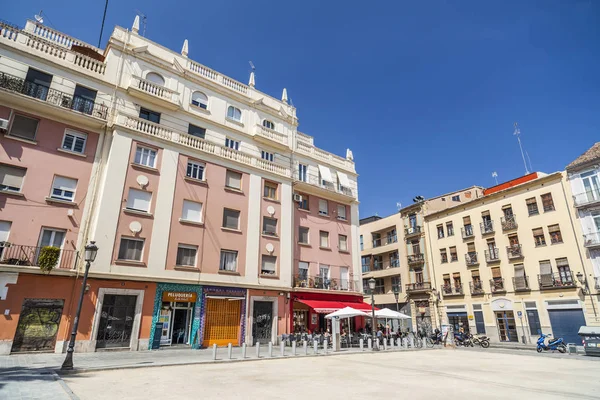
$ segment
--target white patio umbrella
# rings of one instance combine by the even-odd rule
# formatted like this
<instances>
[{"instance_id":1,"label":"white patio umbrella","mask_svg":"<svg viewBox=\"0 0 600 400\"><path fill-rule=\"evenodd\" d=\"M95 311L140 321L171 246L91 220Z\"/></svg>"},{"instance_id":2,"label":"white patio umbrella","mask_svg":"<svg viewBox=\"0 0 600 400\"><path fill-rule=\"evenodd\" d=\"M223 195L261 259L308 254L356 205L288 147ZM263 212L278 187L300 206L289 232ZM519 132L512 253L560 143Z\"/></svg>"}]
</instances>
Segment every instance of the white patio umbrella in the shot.
<instances>
[{"instance_id":1,"label":"white patio umbrella","mask_svg":"<svg viewBox=\"0 0 600 400\"><path fill-rule=\"evenodd\" d=\"M375 315L377 318L388 319L400 319L398 320L407 319L411 319L411 317L399 312L392 310L388 308L384 308L379 310L375 311Z\"/></svg>"},{"instance_id":2,"label":"white patio umbrella","mask_svg":"<svg viewBox=\"0 0 600 400\"><path fill-rule=\"evenodd\" d=\"M368 317L369 315L362 311L349 307L345 307L334 312L326 315L325 318L330 319L335 317L344 318L348 318L358 316L366 316Z\"/></svg>"}]
</instances>

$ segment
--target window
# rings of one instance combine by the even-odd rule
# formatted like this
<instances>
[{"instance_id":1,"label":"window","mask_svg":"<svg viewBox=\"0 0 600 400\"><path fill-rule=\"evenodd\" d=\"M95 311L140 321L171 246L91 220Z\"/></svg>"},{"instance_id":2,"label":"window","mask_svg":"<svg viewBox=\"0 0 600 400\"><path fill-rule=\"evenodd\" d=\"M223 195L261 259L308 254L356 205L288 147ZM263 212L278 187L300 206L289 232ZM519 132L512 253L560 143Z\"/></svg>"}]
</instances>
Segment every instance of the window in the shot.
<instances>
[{"instance_id":1,"label":"window","mask_svg":"<svg viewBox=\"0 0 600 400\"><path fill-rule=\"evenodd\" d=\"M40 240L39 247L43 247L50 246L59 248L63 247L64 238L66 234L66 231L53 229L43 228L42 231Z\"/></svg>"},{"instance_id":2,"label":"window","mask_svg":"<svg viewBox=\"0 0 600 400\"><path fill-rule=\"evenodd\" d=\"M556 259L556 263L561 283L564 285L572 284L573 283L572 274L570 270L570 266L569 266L567 258L558 258L560 259Z\"/></svg>"},{"instance_id":3,"label":"window","mask_svg":"<svg viewBox=\"0 0 600 400\"><path fill-rule=\"evenodd\" d=\"M441 263L446 263L448 262L448 258L447 251L446 249L440 249Z\"/></svg>"},{"instance_id":4,"label":"window","mask_svg":"<svg viewBox=\"0 0 600 400\"><path fill-rule=\"evenodd\" d=\"M346 214L346 206L344 205L339 205L338 203L337 208L337 218L342 220L346 220L347 219Z\"/></svg>"},{"instance_id":5,"label":"window","mask_svg":"<svg viewBox=\"0 0 600 400\"><path fill-rule=\"evenodd\" d=\"M397 293L401 293L402 291L401 280L401 276L393 276L391 279L392 288L392 292Z\"/></svg>"},{"instance_id":6,"label":"window","mask_svg":"<svg viewBox=\"0 0 600 400\"><path fill-rule=\"evenodd\" d=\"M119 251L118 255L118 259L123 260L138 261L142 261L142 255L144 244L144 239L123 238L125 237L121 238Z\"/></svg>"},{"instance_id":7,"label":"window","mask_svg":"<svg viewBox=\"0 0 600 400\"><path fill-rule=\"evenodd\" d=\"M188 161L187 165L186 176L187 177L194 179L203 181L204 180L204 176L205 164L203 164L191 161Z\"/></svg>"},{"instance_id":8,"label":"window","mask_svg":"<svg viewBox=\"0 0 600 400\"><path fill-rule=\"evenodd\" d=\"M553 202L552 193L542 194L541 198L543 206L544 212L552 211L556 210Z\"/></svg>"},{"instance_id":9,"label":"window","mask_svg":"<svg viewBox=\"0 0 600 400\"><path fill-rule=\"evenodd\" d=\"M192 201L188 200L184 200L183 202L182 215L181 219L185 221L201 223L202 213L202 203Z\"/></svg>"},{"instance_id":10,"label":"window","mask_svg":"<svg viewBox=\"0 0 600 400\"><path fill-rule=\"evenodd\" d=\"M70 130L66 130L64 135L62 144L61 149L82 154L84 153L87 136L86 134L76 132Z\"/></svg>"},{"instance_id":11,"label":"window","mask_svg":"<svg viewBox=\"0 0 600 400\"><path fill-rule=\"evenodd\" d=\"M264 160L271 162L273 162L274 158L274 154L263 150L262 152L261 150L261 158Z\"/></svg>"},{"instance_id":12,"label":"window","mask_svg":"<svg viewBox=\"0 0 600 400\"><path fill-rule=\"evenodd\" d=\"M447 224L446 222L447 236L449 237L454 235L453 224L452 222L448 222Z\"/></svg>"},{"instance_id":13,"label":"window","mask_svg":"<svg viewBox=\"0 0 600 400\"><path fill-rule=\"evenodd\" d=\"M263 234L271 236L277 236L277 219L272 218L268 217L263 217Z\"/></svg>"},{"instance_id":14,"label":"window","mask_svg":"<svg viewBox=\"0 0 600 400\"><path fill-rule=\"evenodd\" d=\"M165 81L163 77L157 73L153 72L148 72L145 79L150 82L154 83L158 85L163 86L165 85Z\"/></svg>"},{"instance_id":15,"label":"window","mask_svg":"<svg viewBox=\"0 0 600 400\"><path fill-rule=\"evenodd\" d=\"M328 215L328 201L324 199L319 199L319 214L322 215Z\"/></svg>"},{"instance_id":16,"label":"window","mask_svg":"<svg viewBox=\"0 0 600 400\"><path fill-rule=\"evenodd\" d=\"M55 176L52 187L51 198L56 199L68 201L74 201L75 196L75 192L78 180L59 176Z\"/></svg>"},{"instance_id":17,"label":"window","mask_svg":"<svg viewBox=\"0 0 600 400\"><path fill-rule=\"evenodd\" d=\"M189 123L188 128L188 134L202 139L205 139L206 131L206 129Z\"/></svg>"},{"instance_id":18,"label":"window","mask_svg":"<svg viewBox=\"0 0 600 400\"><path fill-rule=\"evenodd\" d=\"M370 257L368 256L362 256L361 258L362 272L365 273L369 272L370 270Z\"/></svg>"},{"instance_id":19,"label":"window","mask_svg":"<svg viewBox=\"0 0 600 400\"><path fill-rule=\"evenodd\" d=\"M320 231L320 247L325 248L329 248L329 232L324 231Z\"/></svg>"},{"instance_id":20,"label":"window","mask_svg":"<svg viewBox=\"0 0 600 400\"><path fill-rule=\"evenodd\" d=\"M72 109L86 114L91 115L94 109L95 102L97 94L97 91L76 84L72 104Z\"/></svg>"},{"instance_id":21,"label":"window","mask_svg":"<svg viewBox=\"0 0 600 400\"><path fill-rule=\"evenodd\" d=\"M147 120L151 122L159 124L160 120L161 114L141 107L140 111L139 118Z\"/></svg>"},{"instance_id":22,"label":"window","mask_svg":"<svg viewBox=\"0 0 600 400\"><path fill-rule=\"evenodd\" d=\"M152 168L155 168L156 158L156 154L157 156L156 150L144 147L138 146L136 149L135 160L134 158L134 163Z\"/></svg>"},{"instance_id":23,"label":"window","mask_svg":"<svg viewBox=\"0 0 600 400\"><path fill-rule=\"evenodd\" d=\"M5 247L6 249L5 244L8 240L12 222L8 221L0 221L0 260L4 259L3 254Z\"/></svg>"},{"instance_id":24,"label":"window","mask_svg":"<svg viewBox=\"0 0 600 400\"><path fill-rule=\"evenodd\" d=\"M299 175L298 176L298 180L304 182L308 182L307 175L308 166L303 164L298 164L298 171Z\"/></svg>"},{"instance_id":25,"label":"window","mask_svg":"<svg viewBox=\"0 0 600 400\"><path fill-rule=\"evenodd\" d=\"M241 184L242 174L234 171L228 170L226 172L226 179L225 186L229 188L240 190L241 190Z\"/></svg>"},{"instance_id":26,"label":"window","mask_svg":"<svg viewBox=\"0 0 600 400\"><path fill-rule=\"evenodd\" d=\"M228 271L233 272L237 271L237 260L238 252L229 250L221 250L219 271Z\"/></svg>"},{"instance_id":27,"label":"window","mask_svg":"<svg viewBox=\"0 0 600 400\"><path fill-rule=\"evenodd\" d=\"M309 244L309 228L305 227L299 227L299 233L298 242L302 244Z\"/></svg>"},{"instance_id":28,"label":"window","mask_svg":"<svg viewBox=\"0 0 600 400\"><path fill-rule=\"evenodd\" d=\"M364 242L363 235L360 235L360 250L363 251L364 249Z\"/></svg>"},{"instance_id":29,"label":"window","mask_svg":"<svg viewBox=\"0 0 600 400\"><path fill-rule=\"evenodd\" d=\"M22 89L26 95L37 98L42 100L46 100L48 95L52 79L52 75L30 68L29 68L25 79L25 83L23 89Z\"/></svg>"},{"instance_id":30,"label":"window","mask_svg":"<svg viewBox=\"0 0 600 400\"><path fill-rule=\"evenodd\" d=\"M345 235L340 235L338 236L339 246L339 250L342 251L348 251L347 240L347 236Z\"/></svg>"},{"instance_id":31,"label":"window","mask_svg":"<svg viewBox=\"0 0 600 400\"><path fill-rule=\"evenodd\" d=\"M275 200L277 199L277 190L278 186L276 183L268 182L265 181L264 186L264 191L263 196L270 199Z\"/></svg>"},{"instance_id":32,"label":"window","mask_svg":"<svg viewBox=\"0 0 600 400\"><path fill-rule=\"evenodd\" d=\"M26 169L8 165L4 164L0 164L0 191L20 192L23 184L23 180L26 173Z\"/></svg>"},{"instance_id":33,"label":"window","mask_svg":"<svg viewBox=\"0 0 600 400\"><path fill-rule=\"evenodd\" d=\"M454 246L449 248L450 256L450 261L453 262L458 261L458 259L456 247L455 248Z\"/></svg>"},{"instance_id":34,"label":"window","mask_svg":"<svg viewBox=\"0 0 600 400\"><path fill-rule=\"evenodd\" d=\"M461 201L460 199L460 195L454 195L456 196L452 196L452 201L456 202L460 202Z\"/></svg>"},{"instance_id":35,"label":"window","mask_svg":"<svg viewBox=\"0 0 600 400\"><path fill-rule=\"evenodd\" d=\"M526 203L528 211L529 216L531 216L539 214L539 212L536 199L534 198L536 197L532 198L526 199Z\"/></svg>"},{"instance_id":36,"label":"window","mask_svg":"<svg viewBox=\"0 0 600 400\"><path fill-rule=\"evenodd\" d=\"M439 239L444 238L444 232L443 225L438 225L437 228L437 234Z\"/></svg>"},{"instance_id":37,"label":"window","mask_svg":"<svg viewBox=\"0 0 600 400\"><path fill-rule=\"evenodd\" d=\"M275 130L275 124L271 121L265 119L264 121L263 119L263 126L266 128L273 130Z\"/></svg>"},{"instance_id":38,"label":"window","mask_svg":"<svg viewBox=\"0 0 600 400\"><path fill-rule=\"evenodd\" d=\"M207 109L208 107L208 100L207 96L203 93L198 91L196 91L192 93L191 100L191 104L197 107L199 107L203 109Z\"/></svg>"},{"instance_id":39,"label":"window","mask_svg":"<svg viewBox=\"0 0 600 400\"><path fill-rule=\"evenodd\" d=\"M149 212L150 208L151 197L152 193L131 188L129 190L126 206L127 209L132 210L145 212Z\"/></svg>"},{"instance_id":40,"label":"window","mask_svg":"<svg viewBox=\"0 0 600 400\"><path fill-rule=\"evenodd\" d=\"M563 241L562 236L559 225L555 223L555 225L548 226L548 229L552 244L562 243Z\"/></svg>"},{"instance_id":41,"label":"window","mask_svg":"<svg viewBox=\"0 0 600 400\"><path fill-rule=\"evenodd\" d=\"M225 141L225 146L232 149L237 150L239 150L240 142L240 141L235 140L228 138L226 138Z\"/></svg>"},{"instance_id":42,"label":"window","mask_svg":"<svg viewBox=\"0 0 600 400\"><path fill-rule=\"evenodd\" d=\"M304 194L302 194L302 200L303 201L299 202L299 209L302 209L308 211L309 209L309 196Z\"/></svg>"},{"instance_id":43,"label":"window","mask_svg":"<svg viewBox=\"0 0 600 400\"><path fill-rule=\"evenodd\" d=\"M536 247L541 246L545 246L546 244L544 233L542 228L537 228L532 230Z\"/></svg>"},{"instance_id":44,"label":"window","mask_svg":"<svg viewBox=\"0 0 600 400\"><path fill-rule=\"evenodd\" d=\"M10 130L9 135L29 140L35 140L38 126L39 120L21 115L15 113Z\"/></svg>"},{"instance_id":45,"label":"window","mask_svg":"<svg viewBox=\"0 0 600 400\"><path fill-rule=\"evenodd\" d=\"M275 256L266 255L262 255L262 259L261 272L262 275L275 275L276 273L277 257Z\"/></svg>"},{"instance_id":46,"label":"window","mask_svg":"<svg viewBox=\"0 0 600 400\"><path fill-rule=\"evenodd\" d=\"M191 246L179 244L177 251L176 264L177 266L194 267L196 264L197 246Z\"/></svg>"},{"instance_id":47,"label":"window","mask_svg":"<svg viewBox=\"0 0 600 400\"><path fill-rule=\"evenodd\" d=\"M306 281L308 278L309 263L300 261L298 265L299 267L299 279L302 280Z\"/></svg>"},{"instance_id":48,"label":"window","mask_svg":"<svg viewBox=\"0 0 600 400\"><path fill-rule=\"evenodd\" d=\"M239 222L240 212L241 211L224 208L223 213L223 222L222 227L230 229L233 229L238 230L239 228Z\"/></svg>"},{"instance_id":49,"label":"window","mask_svg":"<svg viewBox=\"0 0 600 400\"><path fill-rule=\"evenodd\" d=\"M233 106L229 106L227 112L227 118L240 122L241 122L242 114L240 109Z\"/></svg>"},{"instance_id":50,"label":"window","mask_svg":"<svg viewBox=\"0 0 600 400\"><path fill-rule=\"evenodd\" d=\"M413 255L417 255L421 254L420 245L420 244L419 240L415 240L411 242L411 243L413 254Z\"/></svg>"}]
</instances>

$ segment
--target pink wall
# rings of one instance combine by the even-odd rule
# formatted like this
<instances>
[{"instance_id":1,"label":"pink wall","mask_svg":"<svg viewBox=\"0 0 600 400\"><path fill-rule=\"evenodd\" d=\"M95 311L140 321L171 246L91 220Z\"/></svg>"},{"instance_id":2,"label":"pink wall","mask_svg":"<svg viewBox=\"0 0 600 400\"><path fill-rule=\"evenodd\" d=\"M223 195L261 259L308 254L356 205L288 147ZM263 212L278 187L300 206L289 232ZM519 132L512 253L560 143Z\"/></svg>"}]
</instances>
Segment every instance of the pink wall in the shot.
<instances>
[{"instance_id":1,"label":"pink wall","mask_svg":"<svg viewBox=\"0 0 600 400\"><path fill-rule=\"evenodd\" d=\"M226 173L227 168L180 154L175 190L166 269L178 269L189 270L190 268L175 268L178 243L198 246L197 261L198 269L204 273L219 273L220 254L221 249L234 250L238 251L238 264L237 273L243 276L245 272L246 242L247 238L249 175L242 173L242 192L237 192L225 188ZM203 226L188 224L180 222L184 199L203 203L202 212ZM185 178L188 159L205 163L205 182L200 182ZM239 232L222 229L224 207L240 211Z\"/></svg>"},{"instance_id":2,"label":"pink wall","mask_svg":"<svg viewBox=\"0 0 600 400\"><path fill-rule=\"evenodd\" d=\"M281 185L276 182L263 179L261 189L261 196L264 196L264 186L267 181L277 185L277 200L261 197L261 215L259 231L260 236L259 253L260 257L258 261L259 269L258 271L260 276L263 255L271 255L277 257L277 267L275 276L267 275L261 275L261 278L268 279L279 279L280 275L280 266L281 262L280 257L281 217L281 205L280 201L281 195ZM277 219L277 237L262 235L263 221L263 217L267 217ZM274 248L273 254L269 254L265 247L268 243L272 244ZM268 209L271 205L275 211L272 217L269 213Z\"/></svg>"},{"instance_id":3,"label":"pink wall","mask_svg":"<svg viewBox=\"0 0 600 400\"><path fill-rule=\"evenodd\" d=\"M151 215L144 215L136 214L123 210L127 204L127 199L130 188L151 192L152 196L149 213L154 214L156 203L157 193L160 175L159 169L162 161L162 149L155 146L140 142L133 141L130 152L129 163L122 195L122 201L120 205L121 210L117 227L117 232L113 254L113 260L117 260L120 245L121 237L128 237L141 238L145 239L144 247L142 257L142 263L147 265L150 246L151 246L151 235L153 227L153 219ZM144 167L134 164L135 156L138 144L143 147L151 148L157 151L155 169ZM134 221L139 221L142 227L141 231L135 235L130 231L129 224ZM143 188L137 183L137 177L141 175L147 177L149 182L147 186ZM120 263L132 264L129 262L117 261Z\"/></svg>"},{"instance_id":4,"label":"pink wall","mask_svg":"<svg viewBox=\"0 0 600 400\"><path fill-rule=\"evenodd\" d=\"M298 273L298 262L302 261L310 263L309 275L316 276L319 272L319 264L325 264L330 266L330 278L335 279L340 279L340 267L348 267L350 280L356 280L360 277L352 277L351 231L350 214L350 207L346 205L346 222L337 218L337 203L329 200L329 216L319 215L319 197L309 194L309 211L302 210L297 208L294 211L294 224L296 243L294 243L294 274ZM297 244L298 232L300 226L309 228L309 246ZM329 231L329 249L320 249L320 231ZM347 236L347 252L339 251L338 238L339 234Z\"/></svg>"},{"instance_id":5,"label":"pink wall","mask_svg":"<svg viewBox=\"0 0 600 400\"><path fill-rule=\"evenodd\" d=\"M24 245L37 246L42 227L67 230L64 245L64 250L74 250L79 232L99 135L95 133L66 125L52 120L40 118L36 138L37 144L31 144L10 139L0 134L0 162L27 169L21 193L25 196L21 197L0 193L0 220L12 221L9 241L16 245ZM50 196L53 181L55 174L78 180L75 196L75 205L62 205L47 202L46 197ZM57 151L61 146L66 127L88 135L85 147L86 158ZM10 108L0 107L0 118L6 119L10 118ZM66 212L73 209L73 216L69 217ZM34 114L18 113L37 118Z\"/></svg>"}]
</instances>

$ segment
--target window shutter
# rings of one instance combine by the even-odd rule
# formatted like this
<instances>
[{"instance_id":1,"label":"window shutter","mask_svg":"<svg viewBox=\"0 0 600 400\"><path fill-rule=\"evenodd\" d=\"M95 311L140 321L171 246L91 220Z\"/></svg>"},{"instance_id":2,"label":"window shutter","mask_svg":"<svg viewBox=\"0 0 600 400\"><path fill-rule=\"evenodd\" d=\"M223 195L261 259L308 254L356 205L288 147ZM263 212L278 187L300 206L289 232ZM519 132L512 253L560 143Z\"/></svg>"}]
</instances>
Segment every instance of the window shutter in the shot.
<instances>
[{"instance_id":1,"label":"window shutter","mask_svg":"<svg viewBox=\"0 0 600 400\"><path fill-rule=\"evenodd\" d=\"M301 269L308 270L309 268L309 263L307 262L299 262L299 268Z\"/></svg>"},{"instance_id":2,"label":"window shutter","mask_svg":"<svg viewBox=\"0 0 600 400\"><path fill-rule=\"evenodd\" d=\"M0 242L3 242L8 240L10 230L11 226L11 222L5 221L0 221Z\"/></svg>"},{"instance_id":3,"label":"window shutter","mask_svg":"<svg viewBox=\"0 0 600 400\"><path fill-rule=\"evenodd\" d=\"M548 226L548 230L550 233L555 232L561 231L560 230L560 228L558 224L556 224L554 225Z\"/></svg>"},{"instance_id":4,"label":"window shutter","mask_svg":"<svg viewBox=\"0 0 600 400\"><path fill-rule=\"evenodd\" d=\"M226 173L226 186L228 187L237 189L241 189L241 182L242 176L240 173L228 170Z\"/></svg>"},{"instance_id":5,"label":"window shutter","mask_svg":"<svg viewBox=\"0 0 600 400\"><path fill-rule=\"evenodd\" d=\"M6 186L21 188L23 179L25 175L26 169L4 165L0 165L0 184Z\"/></svg>"},{"instance_id":6,"label":"window shutter","mask_svg":"<svg viewBox=\"0 0 600 400\"><path fill-rule=\"evenodd\" d=\"M75 191L77 184L77 180L75 179L68 178L59 176L55 176L53 188L70 191Z\"/></svg>"},{"instance_id":7,"label":"window shutter","mask_svg":"<svg viewBox=\"0 0 600 400\"><path fill-rule=\"evenodd\" d=\"M475 246L476 245L472 242L473 243L469 243L467 244L468 250L468 252L474 252L476 251Z\"/></svg>"},{"instance_id":8,"label":"window shutter","mask_svg":"<svg viewBox=\"0 0 600 400\"><path fill-rule=\"evenodd\" d=\"M276 258L275 256L271 256L263 255L262 258L262 271L267 272L275 273L276 271Z\"/></svg>"},{"instance_id":9,"label":"window shutter","mask_svg":"<svg viewBox=\"0 0 600 400\"><path fill-rule=\"evenodd\" d=\"M543 228L535 228L537 229L533 229L533 235L535 236L544 235Z\"/></svg>"},{"instance_id":10,"label":"window shutter","mask_svg":"<svg viewBox=\"0 0 600 400\"><path fill-rule=\"evenodd\" d=\"M321 165L318 165L318 167L321 177L322 180L333 183L334 181L329 168Z\"/></svg>"},{"instance_id":11,"label":"window shutter","mask_svg":"<svg viewBox=\"0 0 600 400\"><path fill-rule=\"evenodd\" d=\"M232 229L239 229L239 218L240 212L235 210L225 209L224 208L223 215L223 227L229 228Z\"/></svg>"},{"instance_id":12,"label":"window shutter","mask_svg":"<svg viewBox=\"0 0 600 400\"><path fill-rule=\"evenodd\" d=\"M326 214L328 213L328 201L323 199L319 199L319 213Z\"/></svg>"},{"instance_id":13,"label":"window shutter","mask_svg":"<svg viewBox=\"0 0 600 400\"><path fill-rule=\"evenodd\" d=\"M542 275L546 275L551 274L552 270L552 267L550 261L540 261L540 274Z\"/></svg>"},{"instance_id":14,"label":"window shutter","mask_svg":"<svg viewBox=\"0 0 600 400\"><path fill-rule=\"evenodd\" d=\"M470 216L465 216L467 217L463 217L463 221L464 225L471 225L471 221Z\"/></svg>"},{"instance_id":15,"label":"window shutter","mask_svg":"<svg viewBox=\"0 0 600 400\"><path fill-rule=\"evenodd\" d=\"M338 217L345 219L346 219L346 206L344 205L338 205L337 207L338 213Z\"/></svg>"},{"instance_id":16,"label":"window shutter","mask_svg":"<svg viewBox=\"0 0 600 400\"><path fill-rule=\"evenodd\" d=\"M38 125L38 120L30 118L20 115L15 115L11 128L10 133L12 135L32 140L36 139L35 138Z\"/></svg>"},{"instance_id":17,"label":"window shutter","mask_svg":"<svg viewBox=\"0 0 600 400\"><path fill-rule=\"evenodd\" d=\"M329 247L329 236L328 232L321 231L320 234L320 246L323 247Z\"/></svg>"},{"instance_id":18,"label":"window shutter","mask_svg":"<svg viewBox=\"0 0 600 400\"><path fill-rule=\"evenodd\" d=\"M506 204L508 205L504 205L502 206L502 210L509 209L511 208L511 204Z\"/></svg>"},{"instance_id":19,"label":"window shutter","mask_svg":"<svg viewBox=\"0 0 600 400\"><path fill-rule=\"evenodd\" d=\"M482 217L489 216L490 216L490 212L488 211L483 211L482 213Z\"/></svg>"},{"instance_id":20,"label":"window shutter","mask_svg":"<svg viewBox=\"0 0 600 400\"><path fill-rule=\"evenodd\" d=\"M129 189L129 192L127 200L127 208L129 209L147 212L149 211L151 198L151 193L142 191L135 189Z\"/></svg>"},{"instance_id":21,"label":"window shutter","mask_svg":"<svg viewBox=\"0 0 600 400\"><path fill-rule=\"evenodd\" d=\"M496 267L494 268L492 268L492 277L495 278L501 278L501 272L500 268Z\"/></svg>"},{"instance_id":22,"label":"window shutter","mask_svg":"<svg viewBox=\"0 0 600 400\"><path fill-rule=\"evenodd\" d=\"M474 270L473 272L472 270L472 277L479 277L480 275L479 276L479 272L478 270Z\"/></svg>"},{"instance_id":23,"label":"window shutter","mask_svg":"<svg viewBox=\"0 0 600 400\"><path fill-rule=\"evenodd\" d=\"M453 273L453 278L460 278L460 273Z\"/></svg>"},{"instance_id":24,"label":"window shutter","mask_svg":"<svg viewBox=\"0 0 600 400\"><path fill-rule=\"evenodd\" d=\"M525 276L525 272L523 264L518 264L514 266L514 273L515 277L520 278L526 277Z\"/></svg>"},{"instance_id":25,"label":"window shutter","mask_svg":"<svg viewBox=\"0 0 600 400\"><path fill-rule=\"evenodd\" d=\"M568 259L566 258L558 258L560 259L556 259L556 263L557 267L567 267L569 266Z\"/></svg>"},{"instance_id":26,"label":"window shutter","mask_svg":"<svg viewBox=\"0 0 600 400\"><path fill-rule=\"evenodd\" d=\"M187 200L183 201L182 219L189 221L201 222L201 217L202 205L203 204Z\"/></svg>"},{"instance_id":27,"label":"window shutter","mask_svg":"<svg viewBox=\"0 0 600 400\"><path fill-rule=\"evenodd\" d=\"M536 199L534 198L530 198L526 200L526 203L527 205L536 204Z\"/></svg>"}]
</instances>

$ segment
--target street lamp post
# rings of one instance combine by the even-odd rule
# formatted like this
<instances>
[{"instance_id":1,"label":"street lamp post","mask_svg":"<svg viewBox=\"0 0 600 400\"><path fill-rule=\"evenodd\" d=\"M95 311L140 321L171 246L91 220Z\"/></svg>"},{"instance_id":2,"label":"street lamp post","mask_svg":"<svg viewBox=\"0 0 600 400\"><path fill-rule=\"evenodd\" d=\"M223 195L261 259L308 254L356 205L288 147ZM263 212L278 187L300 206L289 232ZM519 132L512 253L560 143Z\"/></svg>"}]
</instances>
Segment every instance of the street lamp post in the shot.
<instances>
[{"instance_id":1,"label":"street lamp post","mask_svg":"<svg viewBox=\"0 0 600 400\"><path fill-rule=\"evenodd\" d=\"M394 287L393 292L396 303L396 311L399 312L399 289L398 287Z\"/></svg>"},{"instance_id":2,"label":"street lamp post","mask_svg":"<svg viewBox=\"0 0 600 400\"><path fill-rule=\"evenodd\" d=\"M95 259L98 251L98 248L93 240L87 245L85 247L85 262L86 262L81 291L77 309L73 324L73 326L65 360L62 365L61 370L73 370L73 355L79 320L84 296L88 275L91 264Z\"/></svg>"},{"instance_id":3,"label":"street lamp post","mask_svg":"<svg viewBox=\"0 0 600 400\"><path fill-rule=\"evenodd\" d=\"M369 287L371 292L371 296L372 316L372 335L375 340L377 340L376 337L376 323L375 312L374 295L374 291L376 284L376 282L374 278L370 278L368 282ZM375 350L377 346L373 346L373 350Z\"/></svg>"}]
</instances>

